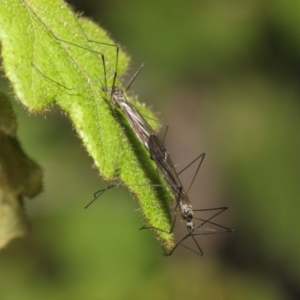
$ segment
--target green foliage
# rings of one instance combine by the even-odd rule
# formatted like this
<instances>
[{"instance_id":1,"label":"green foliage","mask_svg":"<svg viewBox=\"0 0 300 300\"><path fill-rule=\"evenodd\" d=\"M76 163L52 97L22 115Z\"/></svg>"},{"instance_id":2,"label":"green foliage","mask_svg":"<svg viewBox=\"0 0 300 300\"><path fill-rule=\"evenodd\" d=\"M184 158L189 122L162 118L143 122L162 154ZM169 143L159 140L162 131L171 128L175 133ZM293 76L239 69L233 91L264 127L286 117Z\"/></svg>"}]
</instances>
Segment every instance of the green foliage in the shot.
<instances>
[{"instance_id":1,"label":"green foliage","mask_svg":"<svg viewBox=\"0 0 300 300\"><path fill-rule=\"evenodd\" d=\"M39 194L42 188L42 172L39 166L24 153L16 137L16 133L17 125L15 116L12 110L11 105L8 99L4 94L0 93L0 248L4 247L13 239L17 237L24 236L28 230L28 226L23 208L23 200L25 196L31 198Z\"/></svg>"},{"instance_id":2,"label":"green foliage","mask_svg":"<svg viewBox=\"0 0 300 300\"><path fill-rule=\"evenodd\" d=\"M110 97L101 90L101 86L112 83L116 65L116 47L105 31L90 21L81 17L77 17L62 1L33 1L8 0L0 2L0 35L2 42L2 50L3 64L6 75L10 81L15 95L30 112L39 113L47 111L54 105L59 106L69 117L89 154L93 159L103 178L111 183L122 184L126 185L139 201L148 226L163 229L155 231L166 247L172 247L173 241L173 235L168 233L170 227L169 202L171 198L169 192L163 187L152 188L153 185L162 184L162 180L155 166L148 153L135 137L121 113L111 106ZM124 52L119 51L118 74L124 72L128 63L128 58ZM132 100L144 115L155 117L141 105ZM106 73L102 61L103 56L105 60ZM87 38L94 41L101 41L101 43L89 42Z\"/></svg>"}]
</instances>

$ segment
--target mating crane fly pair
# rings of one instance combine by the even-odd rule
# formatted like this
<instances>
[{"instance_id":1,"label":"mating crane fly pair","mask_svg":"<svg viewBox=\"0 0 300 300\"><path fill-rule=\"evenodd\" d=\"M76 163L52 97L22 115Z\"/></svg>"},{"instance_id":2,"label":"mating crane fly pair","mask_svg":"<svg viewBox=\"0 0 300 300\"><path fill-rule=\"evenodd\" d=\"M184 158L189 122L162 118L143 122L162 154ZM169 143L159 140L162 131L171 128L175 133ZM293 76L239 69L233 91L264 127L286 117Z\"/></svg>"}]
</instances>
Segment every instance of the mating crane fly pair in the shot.
<instances>
[{"instance_id":1,"label":"mating crane fly pair","mask_svg":"<svg viewBox=\"0 0 300 300\"><path fill-rule=\"evenodd\" d=\"M205 156L204 152L180 172L177 172L171 159L170 154L163 141L142 115L127 98L126 93L144 65L137 71L130 81L125 90L118 88L115 84L117 77L119 50L118 46L97 41L89 40L78 22L77 22L81 29L86 39L87 43L96 43L105 45L116 48L115 70L113 77L113 83L111 87L107 87L107 78L105 58L103 54L88 47L79 45L69 41L64 40L58 37L48 29L46 25L35 11L23 0L27 8L37 19L56 41L68 44L98 54L101 59L103 68L105 85L101 89L108 94L113 107L119 108L123 113L139 141L143 144L166 182L166 184L172 192L175 203L175 211L170 233L173 232L176 221L176 215L179 214L181 218L186 224L187 234L177 242L171 250L163 252L166 255L171 255L178 246L182 246L200 255L204 254L195 237L201 235L228 232L233 230L219 224L212 222L215 217L225 211L228 207L223 207L204 209L193 209L187 194L180 181L179 175L198 160L198 166L187 192L193 183L199 170ZM214 211L213 215L206 219L194 218L194 212L204 212L207 211ZM67 87L56 81L51 79L45 74L33 63L35 70L53 82L66 89L74 89L74 87ZM86 206L88 206L107 190L113 187L114 183L104 189L100 190L94 194L94 199ZM196 251L182 243L190 237L196 245ZM220 230L203 228L204 225L212 225ZM151 227L157 231L162 229ZM145 226L141 229L151 228ZM195 219L200 224L195 224Z\"/></svg>"}]
</instances>

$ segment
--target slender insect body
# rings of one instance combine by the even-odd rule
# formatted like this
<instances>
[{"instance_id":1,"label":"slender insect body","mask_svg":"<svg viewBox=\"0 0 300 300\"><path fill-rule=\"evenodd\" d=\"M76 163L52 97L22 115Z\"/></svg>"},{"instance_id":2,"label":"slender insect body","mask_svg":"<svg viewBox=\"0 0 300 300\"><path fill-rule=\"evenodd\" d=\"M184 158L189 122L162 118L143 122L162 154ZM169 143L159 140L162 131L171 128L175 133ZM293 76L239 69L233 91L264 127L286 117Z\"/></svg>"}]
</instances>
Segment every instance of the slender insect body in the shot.
<instances>
[{"instance_id":1,"label":"slender insect body","mask_svg":"<svg viewBox=\"0 0 300 300\"><path fill-rule=\"evenodd\" d=\"M157 135L150 135L148 145L150 154L157 164L158 167L163 174L169 185L175 197L176 205L176 210L179 210L181 215L182 219L186 220L187 224L186 225L189 230L194 230L194 223L192 222L193 216L193 209L187 194L184 189L178 176L173 163L170 156L169 152L163 143Z\"/></svg>"},{"instance_id":2,"label":"slender insect body","mask_svg":"<svg viewBox=\"0 0 300 300\"><path fill-rule=\"evenodd\" d=\"M183 237L169 252L165 251L164 255L171 255L179 245L180 245L202 256L203 252L195 238L196 235L200 235L200 229L205 224L211 224L217 227L226 230L222 232L231 232L232 230L221 225L211 222L212 219L227 209L227 207L214 208L210 209L200 209L196 211L217 211L215 214L206 220L200 219L201 223L196 228L194 221L194 211L188 196L182 185L177 172L171 159L170 154L163 142L145 119L135 107L130 102L123 90L113 85L111 88L106 87L101 89L109 93L110 93L112 104L120 109L124 114L128 122L138 138L148 151L160 171L165 179L174 196L175 206L175 210L186 223L185 225L189 233ZM197 160L200 159L198 167L190 186L191 187L199 169L205 156L205 152L185 168L185 169ZM182 244L187 238L191 238L194 242L196 246L196 251ZM136 77L140 70L140 68L133 77L127 87L127 89ZM171 233L173 231L176 219L176 214L170 231ZM214 233L218 233L211 229L210 232L205 234ZM154 228L159 230L159 228Z\"/></svg>"},{"instance_id":3,"label":"slender insect body","mask_svg":"<svg viewBox=\"0 0 300 300\"><path fill-rule=\"evenodd\" d=\"M175 197L176 205L175 211L179 212L182 220L186 220L186 227L189 233L185 236L175 245L171 251L165 253L167 256L172 254L179 245L180 245L202 256L203 252L195 238L196 235L201 235L200 231L204 224L210 224L225 230L221 232L231 232L232 230L221 225L211 222L211 220L224 211L227 210L227 207L194 210L191 204L187 194L182 185L177 172L171 159L169 152L163 143L157 135L151 134L148 141L149 151L152 157L155 161L158 167L164 176ZM217 211L209 218L204 220L199 218L200 223L196 228L194 221L194 211ZM186 167L183 171L197 160L200 159L196 172L188 190L189 190L194 181L196 176L205 156L205 153L203 153ZM182 244L187 238L191 238L194 242L196 246L196 251ZM205 234L218 233L214 230L212 230L208 233L203 233ZM173 227L175 224L175 220L174 218Z\"/></svg>"},{"instance_id":4,"label":"slender insect body","mask_svg":"<svg viewBox=\"0 0 300 300\"><path fill-rule=\"evenodd\" d=\"M196 211L218 211L212 216L206 220L200 219L201 223L196 228L194 221L194 211L187 194L182 185L177 172L172 161L168 150L163 142L141 114L130 102L123 90L113 85L111 88L102 88L105 92L110 92L112 104L120 109L126 117L128 122L138 138L148 151L165 179L174 196L175 205L175 211L179 213L181 217L181 219L185 221L188 234L181 239L169 252L165 252L164 255L171 255L179 245L181 245L202 256L203 252L195 238L196 235L200 235L200 229L205 224L211 224L226 230L222 232L231 232L232 230L221 225L211 222L212 219L227 209L227 207L214 208L210 209L200 209ZM181 243L190 237L196 245L196 251L195 251ZM200 159L198 167L190 186L191 187L199 169L205 156L205 152L185 168L185 169L197 160ZM127 87L127 89L136 77L140 70L140 68L133 77ZM171 231L172 232L175 224L176 218L174 219ZM213 230L211 230L209 233L217 233Z\"/></svg>"},{"instance_id":5,"label":"slender insect body","mask_svg":"<svg viewBox=\"0 0 300 300\"><path fill-rule=\"evenodd\" d=\"M181 218L186 221L186 226L189 232L194 232L195 226L193 221L193 209L189 199L181 183L176 171L168 150L162 141L145 119L138 111L128 100L124 91L114 86L110 89L113 103L122 110L135 133L141 142L146 148L157 165L158 169L161 171L174 195L176 206L176 211L179 210Z\"/></svg>"},{"instance_id":6,"label":"slender insect body","mask_svg":"<svg viewBox=\"0 0 300 300\"><path fill-rule=\"evenodd\" d=\"M167 181L175 197L177 211L179 209L181 217L187 222L186 225L189 231L193 231L195 226L193 220L193 208L176 172L174 165L172 161L168 150L162 141L145 119L133 105L129 101L124 91L115 86L111 88L103 88L104 91L112 93L111 94L113 104L122 110L135 133L138 138L148 151Z\"/></svg>"}]
</instances>

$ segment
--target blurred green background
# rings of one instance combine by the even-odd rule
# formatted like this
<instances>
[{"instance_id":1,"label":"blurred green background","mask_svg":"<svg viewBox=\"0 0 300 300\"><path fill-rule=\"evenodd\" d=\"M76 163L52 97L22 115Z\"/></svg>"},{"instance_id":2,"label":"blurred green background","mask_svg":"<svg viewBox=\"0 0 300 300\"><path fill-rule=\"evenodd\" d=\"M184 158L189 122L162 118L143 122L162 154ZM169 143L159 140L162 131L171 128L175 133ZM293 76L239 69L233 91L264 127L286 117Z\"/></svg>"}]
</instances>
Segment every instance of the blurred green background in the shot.
<instances>
[{"instance_id":1,"label":"blurred green background","mask_svg":"<svg viewBox=\"0 0 300 300\"><path fill-rule=\"evenodd\" d=\"M230 209L218 218L218 222L235 229L233 234L201 237L200 243L206 257L200 257L182 248L166 259L161 254L161 248L151 232L137 230L144 224L136 202L123 187L108 192L87 210L83 208L93 197L93 193L104 186L69 122L58 109L41 116L29 115L18 103L14 102L19 124L18 135L27 154L44 168L44 192L36 198L25 203L32 229L29 237L13 241L8 247L0 252L0 299L213 299L300 299L300 182L299 161L300 139L299 135L300 89L300 1L191 1L132 1L107 1L77 0L69 3L104 26L132 57L132 64L127 78L145 61L146 65L131 89L170 126L166 142L174 162L183 167L202 152L208 153L190 193L190 198L195 208L228 205ZM192 169L183 175L184 186L188 186L193 174Z\"/></svg>"}]
</instances>

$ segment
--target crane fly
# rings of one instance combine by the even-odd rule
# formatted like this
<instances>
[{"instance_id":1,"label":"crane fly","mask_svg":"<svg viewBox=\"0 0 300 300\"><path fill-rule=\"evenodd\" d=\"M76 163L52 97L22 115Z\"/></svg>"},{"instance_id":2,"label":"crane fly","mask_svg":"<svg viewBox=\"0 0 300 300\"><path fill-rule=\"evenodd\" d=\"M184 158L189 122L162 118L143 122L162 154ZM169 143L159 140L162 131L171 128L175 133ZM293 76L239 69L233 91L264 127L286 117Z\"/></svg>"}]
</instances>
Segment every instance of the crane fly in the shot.
<instances>
[{"instance_id":1,"label":"crane fly","mask_svg":"<svg viewBox=\"0 0 300 300\"><path fill-rule=\"evenodd\" d=\"M170 156L169 152L164 143L159 137L156 132L150 125L138 110L129 100L126 93L133 82L139 73L143 65L140 68L131 79L125 90L123 90L115 85L117 77L117 73L119 52L119 47L116 45L89 40L85 34L79 23L78 24L87 41L106 45L116 47L116 51L115 70L111 87L107 86L106 62L104 54L84 46L79 45L62 39L58 37L50 30L46 26L34 10L23 0L23 2L26 6L34 15L51 35L56 40L100 55L102 63L104 75L104 85L102 88L103 91L110 95L110 99L113 106L118 108L122 111L131 127L138 139L144 146L147 150L164 178L174 197L175 205L175 216L172 224L171 231L173 231L176 219L176 214L180 214L181 219L185 221L188 232L166 255L171 255L178 246L181 245L193 251L193 250L183 245L182 242L191 237L195 243L197 248L196 254L204 255L194 236L204 234L199 232L205 224L211 224L223 229L227 232L232 231L228 228L210 221L215 217L227 209L228 207L194 210L188 197L187 193L184 189L175 168ZM219 211L211 217L207 219L200 219L201 225L195 225L194 211L215 211ZM105 191L117 185L112 183L104 189L98 191L94 194L94 198L86 207L96 200ZM73 90L74 88L69 88L54 80L48 77L44 74L33 64L34 68L45 77L55 83L69 90ZM190 186L192 185L205 156L203 152L195 161L200 159L198 167Z\"/></svg>"}]
</instances>

